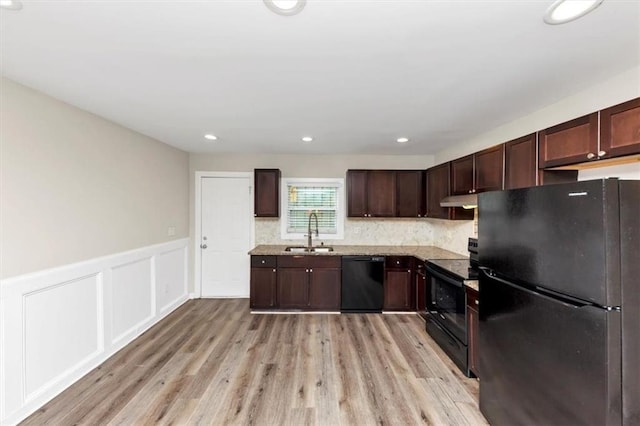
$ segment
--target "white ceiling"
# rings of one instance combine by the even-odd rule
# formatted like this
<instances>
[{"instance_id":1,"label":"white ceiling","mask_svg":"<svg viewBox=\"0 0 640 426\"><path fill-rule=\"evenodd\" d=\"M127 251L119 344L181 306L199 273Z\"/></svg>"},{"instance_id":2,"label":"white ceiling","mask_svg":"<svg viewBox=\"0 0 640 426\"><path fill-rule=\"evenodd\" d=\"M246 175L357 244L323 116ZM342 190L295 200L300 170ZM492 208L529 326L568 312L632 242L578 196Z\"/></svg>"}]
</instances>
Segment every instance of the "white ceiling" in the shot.
<instances>
[{"instance_id":1,"label":"white ceiling","mask_svg":"<svg viewBox=\"0 0 640 426\"><path fill-rule=\"evenodd\" d=\"M552 1L372 1L310 0L301 14L287 18L270 12L260 0L195 1L25 1L22 11L0 11L1 72L4 76L184 150L200 152L432 154L452 144L458 144L640 64L640 2L607 0L590 15L565 25L551 26L544 24L541 16ZM202 136L209 131L219 136L218 142L206 141ZM299 140L304 135L312 135L316 140L308 145ZM412 139L402 146L394 140L403 135Z\"/></svg>"}]
</instances>

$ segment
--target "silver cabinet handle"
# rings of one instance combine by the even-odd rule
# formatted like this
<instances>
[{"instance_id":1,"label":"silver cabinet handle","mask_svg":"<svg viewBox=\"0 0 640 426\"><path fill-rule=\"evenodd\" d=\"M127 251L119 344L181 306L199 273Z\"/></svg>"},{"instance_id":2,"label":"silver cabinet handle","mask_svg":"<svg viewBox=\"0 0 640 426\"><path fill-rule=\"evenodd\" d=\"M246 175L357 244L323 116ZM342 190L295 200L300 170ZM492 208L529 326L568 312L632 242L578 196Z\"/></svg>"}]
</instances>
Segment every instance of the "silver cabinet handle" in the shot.
<instances>
[{"instance_id":1,"label":"silver cabinet handle","mask_svg":"<svg viewBox=\"0 0 640 426\"><path fill-rule=\"evenodd\" d=\"M587 156L588 159L592 159L595 158L595 154L593 153L588 153Z\"/></svg>"},{"instance_id":2,"label":"silver cabinet handle","mask_svg":"<svg viewBox=\"0 0 640 426\"><path fill-rule=\"evenodd\" d=\"M276 271L275 267L272 271L275 273Z\"/></svg>"},{"instance_id":3,"label":"silver cabinet handle","mask_svg":"<svg viewBox=\"0 0 640 426\"><path fill-rule=\"evenodd\" d=\"M206 249L208 247L207 244L201 244L201 249Z\"/></svg>"},{"instance_id":4,"label":"silver cabinet handle","mask_svg":"<svg viewBox=\"0 0 640 426\"><path fill-rule=\"evenodd\" d=\"M313 269L309 269L309 272L312 273L313 271Z\"/></svg>"},{"instance_id":5,"label":"silver cabinet handle","mask_svg":"<svg viewBox=\"0 0 640 426\"><path fill-rule=\"evenodd\" d=\"M478 305L479 305L479 300L475 300L475 304Z\"/></svg>"},{"instance_id":6,"label":"silver cabinet handle","mask_svg":"<svg viewBox=\"0 0 640 426\"><path fill-rule=\"evenodd\" d=\"M598 152L598 156L601 157L605 156L606 155L606 151L602 150Z\"/></svg>"}]
</instances>

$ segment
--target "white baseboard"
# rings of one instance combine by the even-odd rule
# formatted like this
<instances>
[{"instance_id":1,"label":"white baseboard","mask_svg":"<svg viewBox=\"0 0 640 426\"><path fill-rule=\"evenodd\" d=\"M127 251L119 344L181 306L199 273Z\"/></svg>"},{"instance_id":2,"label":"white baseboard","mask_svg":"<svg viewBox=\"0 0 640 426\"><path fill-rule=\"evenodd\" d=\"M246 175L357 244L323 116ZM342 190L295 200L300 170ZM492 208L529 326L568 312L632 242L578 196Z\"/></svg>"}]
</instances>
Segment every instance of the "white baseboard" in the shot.
<instances>
[{"instance_id":1,"label":"white baseboard","mask_svg":"<svg viewBox=\"0 0 640 426\"><path fill-rule=\"evenodd\" d=\"M12 425L18 423L188 300L188 253L189 239L186 238L11 278L0 281L0 425Z\"/></svg>"}]
</instances>

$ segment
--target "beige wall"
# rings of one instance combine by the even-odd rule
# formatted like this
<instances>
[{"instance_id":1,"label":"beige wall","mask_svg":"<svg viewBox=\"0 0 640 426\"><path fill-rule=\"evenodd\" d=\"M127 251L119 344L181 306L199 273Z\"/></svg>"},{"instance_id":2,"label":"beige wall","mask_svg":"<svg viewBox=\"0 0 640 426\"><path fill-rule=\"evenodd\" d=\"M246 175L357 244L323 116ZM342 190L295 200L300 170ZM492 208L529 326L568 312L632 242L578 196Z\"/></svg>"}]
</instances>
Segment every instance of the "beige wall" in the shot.
<instances>
[{"instance_id":1,"label":"beige wall","mask_svg":"<svg viewBox=\"0 0 640 426\"><path fill-rule=\"evenodd\" d=\"M640 67L636 67L564 99L521 118L494 129L464 143L453 146L436 154L434 164L440 164L478 151L546 128L640 96Z\"/></svg>"},{"instance_id":2,"label":"beige wall","mask_svg":"<svg viewBox=\"0 0 640 426\"><path fill-rule=\"evenodd\" d=\"M89 259L188 236L188 185L188 154L4 78L0 87L0 277L4 278ZM169 226L175 227L175 236L168 236Z\"/></svg>"}]
</instances>

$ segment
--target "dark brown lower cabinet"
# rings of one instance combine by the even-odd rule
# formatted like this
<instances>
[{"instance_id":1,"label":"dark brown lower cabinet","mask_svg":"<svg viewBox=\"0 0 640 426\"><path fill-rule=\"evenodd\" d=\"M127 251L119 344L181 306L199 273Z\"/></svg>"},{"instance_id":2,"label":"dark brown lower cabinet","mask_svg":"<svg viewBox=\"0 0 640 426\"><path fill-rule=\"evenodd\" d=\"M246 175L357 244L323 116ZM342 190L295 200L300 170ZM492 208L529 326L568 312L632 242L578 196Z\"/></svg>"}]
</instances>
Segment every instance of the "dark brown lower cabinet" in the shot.
<instances>
[{"instance_id":1,"label":"dark brown lower cabinet","mask_svg":"<svg viewBox=\"0 0 640 426\"><path fill-rule=\"evenodd\" d=\"M309 301L309 284L308 269L304 268L279 268L277 274L278 275L277 284L278 307L285 309L304 309L308 307Z\"/></svg>"},{"instance_id":2,"label":"dark brown lower cabinet","mask_svg":"<svg viewBox=\"0 0 640 426\"><path fill-rule=\"evenodd\" d=\"M276 307L276 296L277 274L275 268L259 268L251 268L250 275L250 307L253 309L268 309Z\"/></svg>"},{"instance_id":3,"label":"dark brown lower cabinet","mask_svg":"<svg viewBox=\"0 0 640 426\"><path fill-rule=\"evenodd\" d=\"M278 308L283 309L317 310L336 311L340 310L341 286L341 257L335 256L295 255L297 256L278 256L277 285Z\"/></svg>"},{"instance_id":4,"label":"dark brown lower cabinet","mask_svg":"<svg viewBox=\"0 0 640 426\"><path fill-rule=\"evenodd\" d=\"M309 309L313 310L340 311L341 295L341 269L337 268L311 268L309 275Z\"/></svg>"},{"instance_id":5,"label":"dark brown lower cabinet","mask_svg":"<svg viewBox=\"0 0 640 426\"><path fill-rule=\"evenodd\" d=\"M277 300L276 296L277 290L277 285L276 256L251 256L250 285L250 309L270 309L277 307Z\"/></svg>"},{"instance_id":6,"label":"dark brown lower cabinet","mask_svg":"<svg viewBox=\"0 0 640 426\"><path fill-rule=\"evenodd\" d=\"M400 270L395 269L385 271L384 294L384 310L393 310L406 311L413 310L412 307L412 281L411 270L405 269Z\"/></svg>"},{"instance_id":7,"label":"dark brown lower cabinet","mask_svg":"<svg viewBox=\"0 0 640 426\"><path fill-rule=\"evenodd\" d=\"M478 346L479 328L479 305L478 292L475 290L468 287L466 289L467 311L467 322L468 344L468 365L469 369L476 377L480 377L478 370L479 360L479 350Z\"/></svg>"}]
</instances>

